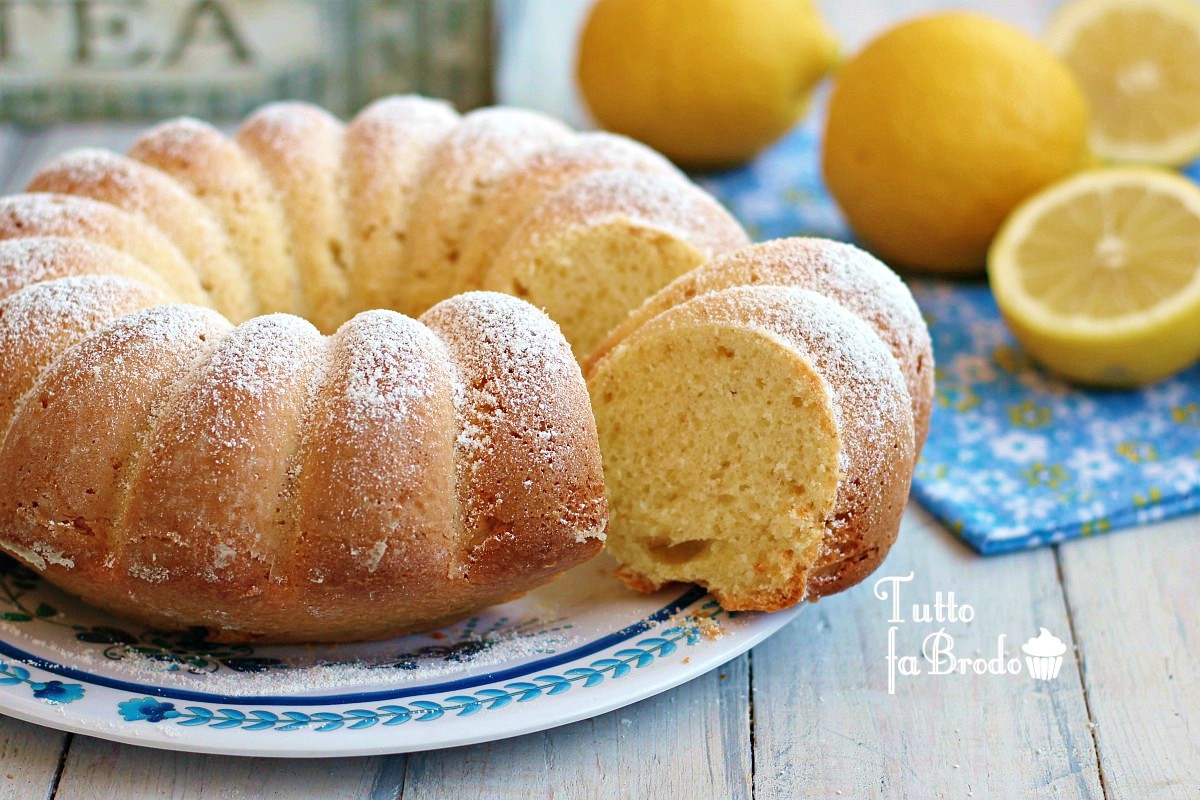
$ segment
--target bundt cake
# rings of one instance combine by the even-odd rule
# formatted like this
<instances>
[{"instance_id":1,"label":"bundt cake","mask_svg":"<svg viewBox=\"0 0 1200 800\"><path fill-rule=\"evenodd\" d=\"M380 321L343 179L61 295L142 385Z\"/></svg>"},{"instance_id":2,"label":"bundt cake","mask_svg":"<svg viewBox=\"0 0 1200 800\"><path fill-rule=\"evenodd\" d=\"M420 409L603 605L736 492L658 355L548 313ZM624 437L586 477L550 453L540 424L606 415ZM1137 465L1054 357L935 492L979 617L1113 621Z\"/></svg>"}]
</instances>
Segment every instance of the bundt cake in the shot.
<instances>
[{"instance_id":1,"label":"bundt cake","mask_svg":"<svg viewBox=\"0 0 1200 800\"><path fill-rule=\"evenodd\" d=\"M0 417L9 421L0 455L0 548L97 606L164 628L205 626L214 640L328 641L383 637L440 624L525 591L599 552L606 518L599 453L580 369L554 323L526 302L494 293L467 293L440 303L417 321L387 310L360 313L327 338L300 317L269 313L234 327L221 314L194 305L174 303L159 289L116 274L85 274L30 284L0 301ZM33 240L48 250L73 250L55 240ZM107 271L112 252L101 254L92 271Z\"/></svg>"},{"instance_id":2,"label":"bundt cake","mask_svg":"<svg viewBox=\"0 0 1200 800\"><path fill-rule=\"evenodd\" d=\"M675 580L707 586L728 609L774 610L839 591L863 579L880 564L897 534L917 453L929 425L933 364L928 332L906 287L884 265L854 247L821 240L790 238L750 247L716 260L676 280L648 300L614 331L587 364L587 378L600 438L611 518L607 546L621 564L619 576L633 588L649 591Z\"/></svg>"},{"instance_id":3,"label":"bundt cake","mask_svg":"<svg viewBox=\"0 0 1200 800\"><path fill-rule=\"evenodd\" d=\"M125 156L96 149L67 153L36 173L25 194L0 199L0 548L95 605L165 628L205 627L216 641L333 641L383 637L434 626L527 590L595 554L602 545L607 515L596 435L578 359L642 299L697 264L747 243L745 232L721 207L653 151L609 134L577 134L536 113L495 107L460 116L443 102L399 96L374 103L346 125L314 106L281 102L255 112L231 138L195 119L166 122L144 133ZM483 290L496 287L530 302Z\"/></svg>"},{"instance_id":4,"label":"bundt cake","mask_svg":"<svg viewBox=\"0 0 1200 800\"><path fill-rule=\"evenodd\" d=\"M438 101L401 96L376 102L346 126L315 106L278 103L253 114L232 138L194 119L163 123L141 136L126 156L94 149L67 153L35 175L26 194L0 199L0 548L97 606L164 628L203 627L217 641L340 641L383 637L433 627L526 591L597 553L608 529L623 580L641 590L680 580L704 583L730 608L772 609L838 591L876 567L895 536L914 462L928 427L933 364L927 332L909 292L887 268L855 248L816 240L786 240L754 246L727 212L659 155L630 140L604 133L577 134L536 113L492 107L462 116Z\"/></svg>"}]
</instances>

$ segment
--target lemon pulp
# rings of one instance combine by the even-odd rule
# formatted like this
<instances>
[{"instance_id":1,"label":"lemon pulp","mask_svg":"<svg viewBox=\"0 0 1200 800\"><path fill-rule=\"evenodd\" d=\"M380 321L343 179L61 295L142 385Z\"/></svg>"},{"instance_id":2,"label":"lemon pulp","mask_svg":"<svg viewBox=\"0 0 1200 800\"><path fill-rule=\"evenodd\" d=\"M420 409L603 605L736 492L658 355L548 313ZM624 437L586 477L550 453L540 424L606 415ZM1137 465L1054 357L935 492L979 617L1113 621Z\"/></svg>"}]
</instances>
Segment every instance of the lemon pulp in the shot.
<instances>
[{"instance_id":1,"label":"lemon pulp","mask_svg":"<svg viewBox=\"0 0 1200 800\"><path fill-rule=\"evenodd\" d=\"M1047 37L1051 47L1075 73L1092 109L1091 146L1098 156L1111 160L1180 166L1200 154L1200 5L1182 0L1079 0L1066 6L1053 20Z\"/></svg>"},{"instance_id":2,"label":"lemon pulp","mask_svg":"<svg viewBox=\"0 0 1200 800\"><path fill-rule=\"evenodd\" d=\"M1015 211L1002 228L989 253L989 275L1000 310L1026 349L1046 366L1072 380L1094 385L1133 386L1157 380L1200 360L1200 187L1176 174L1147 168L1112 168L1081 173L1034 196Z\"/></svg>"}]
</instances>

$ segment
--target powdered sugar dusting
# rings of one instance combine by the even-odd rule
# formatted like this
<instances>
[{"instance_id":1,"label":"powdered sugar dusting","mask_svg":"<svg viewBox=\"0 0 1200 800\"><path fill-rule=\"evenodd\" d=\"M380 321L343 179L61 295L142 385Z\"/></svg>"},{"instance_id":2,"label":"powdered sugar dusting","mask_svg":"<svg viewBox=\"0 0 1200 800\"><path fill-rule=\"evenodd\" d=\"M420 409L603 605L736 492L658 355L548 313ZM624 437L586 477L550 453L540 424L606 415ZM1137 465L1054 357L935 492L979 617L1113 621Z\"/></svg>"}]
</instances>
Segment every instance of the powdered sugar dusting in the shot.
<instances>
[{"instance_id":1,"label":"powdered sugar dusting","mask_svg":"<svg viewBox=\"0 0 1200 800\"><path fill-rule=\"evenodd\" d=\"M432 370L434 362L445 362L445 355L430 332L416 321L390 311L377 310L359 314L344 329L341 335L343 347L339 351L348 361L346 370L349 378L343 397L355 407L354 417L404 419L411 417L411 407L431 396L437 384Z\"/></svg>"},{"instance_id":2,"label":"powdered sugar dusting","mask_svg":"<svg viewBox=\"0 0 1200 800\"><path fill-rule=\"evenodd\" d=\"M140 263L111 248L84 240L59 237L35 237L35 238L0 241L0 300L29 285L55 279L85 274L115 274L145 283L167 294L173 292L161 277Z\"/></svg>"},{"instance_id":3,"label":"powdered sugar dusting","mask_svg":"<svg viewBox=\"0 0 1200 800\"><path fill-rule=\"evenodd\" d=\"M31 193L0 198L0 240L20 239L32 237L58 237L89 240L125 253L150 267L179 292L183 300L209 305L207 292L202 288L199 279L177 247L154 227L110 204L84 197L41 193Z\"/></svg>"},{"instance_id":4,"label":"powdered sugar dusting","mask_svg":"<svg viewBox=\"0 0 1200 800\"><path fill-rule=\"evenodd\" d=\"M195 157L198 148L202 153L210 148L212 141L223 140L231 144L218 129L201 120L186 116L165 121L145 131L139 138L138 142L154 140L155 150L164 157L180 161L188 161ZM137 149L137 143L133 149Z\"/></svg>"},{"instance_id":5,"label":"powdered sugar dusting","mask_svg":"<svg viewBox=\"0 0 1200 800\"><path fill-rule=\"evenodd\" d=\"M730 253L678 278L634 312L608 338L593 357L594 362L618 342L653 317L696 296L738 286L792 286L812 290L835 301L871 325L878 336L889 346L903 373L912 401L919 443L925 439L933 392L933 356L929 334L915 301L901 279L877 259L852 245L814 238L790 238L762 243Z\"/></svg>"},{"instance_id":6,"label":"powdered sugar dusting","mask_svg":"<svg viewBox=\"0 0 1200 800\"><path fill-rule=\"evenodd\" d=\"M566 227L582 224L595 224L607 218L625 217L641 226L665 231L687 241L710 257L747 245L750 241L744 230L716 200L686 179L671 174L615 170L595 173L582 178L548 199L530 219L536 227L531 246L537 246L541 233L553 234Z\"/></svg>"},{"instance_id":7,"label":"powdered sugar dusting","mask_svg":"<svg viewBox=\"0 0 1200 800\"><path fill-rule=\"evenodd\" d=\"M683 174L665 157L637 141L620 135L601 131L581 133L533 154L515 177L519 179L529 176L532 180L561 185L561 176L567 176L567 180L589 172L615 170L664 173L683 178Z\"/></svg>"},{"instance_id":8,"label":"powdered sugar dusting","mask_svg":"<svg viewBox=\"0 0 1200 800\"><path fill-rule=\"evenodd\" d=\"M472 291L443 302L421 317L447 344L457 368L455 391L460 424L456 460L466 528L473 530L491 520L510 520L540 509L560 535L573 537L603 528L607 513L598 467L599 457L586 389L579 367L555 323L528 304L503 294Z\"/></svg>"},{"instance_id":9,"label":"powdered sugar dusting","mask_svg":"<svg viewBox=\"0 0 1200 800\"><path fill-rule=\"evenodd\" d=\"M249 447L255 445L248 436L271 416L273 405L292 389L309 368L304 358L322 344L322 337L310 323L296 316L278 313L257 317L243 324L218 344L203 367L203 382L193 385L187 396L188 406L173 411L179 423L178 434L187 436L193 426L201 425L203 436L224 448Z\"/></svg>"},{"instance_id":10,"label":"powdered sugar dusting","mask_svg":"<svg viewBox=\"0 0 1200 800\"><path fill-rule=\"evenodd\" d=\"M10 239L31 236L54 236L88 238L98 237L102 242L105 236L119 233L117 227L122 224L127 229L137 225L137 221L109 204L83 197L42 193L29 193L0 198L0 238Z\"/></svg>"},{"instance_id":11,"label":"powdered sugar dusting","mask_svg":"<svg viewBox=\"0 0 1200 800\"><path fill-rule=\"evenodd\" d=\"M488 267L498 248L502 247L520 223L533 212L550 196L591 173L615 170L668 174L684 180L683 175L664 157L644 145L622 136L603 132L592 132L575 135L536 151L519 167L508 172L477 216L465 239L463 263L459 267L458 288L472 288L485 284Z\"/></svg>"},{"instance_id":12,"label":"powdered sugar dusting","mask_svg":"<svg viewBox=\"0 0 1200 800\"><path fill-rule=\"evenodd\" d=\"M29 184L29 192L57 191L95 197L92 192L100 192L104 195L95 199L106 200L119 197L125 210L141 213L151 210L152 185L156 190L166 185L176 192L182 191L182 187L175 186L163 173L112 151L96 148L78 148L63 154L36 174Z\"/></svg>"},{"instance_id":13,"label":"powdered sugar dusting","mask_svg":"<svg viewBox=\"0 0 1200 800\"><path fill-rule=\"evenodd\" d=\"M43 542L33 542L30 547L24 547L11 541L0 539L0 548L14 554L30 565L40 570L44 570L50 565L55 565L70 569L75 566L74 560L51 546Z\"/></svg>"},{"instance_id":14,"label":"powdered sugar dusting","mask_svg":"<svg viewBox=\"0 0 1200 800\"><path fill-rule=\"evenodd\" d=\"M458 116L449 103L414 95L403 95L382 98L365 107L350 123L348 133L359 139L365 148L376 148L387 154L394 152L410 140L426 141L430 135L446 131L457 122Z\"/></svg>"},{"instance_id":15,"label":"powdered sugar dusting","mask_svg":"<svg viewBox=\"0 0 1200 800\"><path fill-rule=\"evenodd\" d=\"M6 437L12 422L13 411L20 399L35 383L40 372L55 360L61 351L106 321L139 307L165 302L167 298L150 288L127 279L110 276L77 276L32 285L0 302L0 429Z\"/></svg>"},{"instance_id":16,"label":"powdered sugar dusting","mask_svg":"<svg viewBox=\"0 0 1200 800\"><path fill-rule=\"evenodd\" d=\"M550 141L567 135L571 132L554 118L536 112L504 107L491 107L474 111L464 116L460 124L441 145L441 157L445 159L443 167L465 185L474 182L482 183L508 170Z\"/></svg>"},{"instance_id":17,"label":"powdered sugar dusting","mask_svg":"<svg viewBox=\"0 0 1200 800\"><path fill-rule=\"evenodd\" d=\"M16 367L17 359L23 359L30 354L41 354L53 349L51 343L70 330L85 330L100 320L120 316L122 308L128 308L131 300L144 302L158 295L153 289L121 277L84 275L69 277L37 284L24 288L0 303L0 375Z\"/></svg>"},{"instance_id":18,"label":"powdered sugar dusting","mask_svg":"<svg viewBox=\"0 0 1200 800\"><path fill-rule=\"evenodd\" d=\"M256 111L244 122L242 130L253 129L256 137L264 137L274 151L281 153L293 152L302 154L311 144L308 138L314 127L336 128L340 133L343 123L322 108L312 104L296 101L282 101L266 104Z\"/></svg>"},{"instance_id":19,"label":"powdered sugar dusting","mask_svg":"<svg viewBox=\"0 0 1200 800\"><path fill-rule=\"evenodd\" d=\"M480 673L492 667L517 663L579 645L581 638L560 628L553 631L532 630L532 622L481 633L456 635L449 646L444 638L414 636L396 640L390 647L381 643L369 645L369 654L355 654L365 648L351 645L339 656L340 647L325 647L308 651L267 646L255 648L255 655L280 659L280 669L265 667L256 672L223 668L210 672L156 656L125 650L119 659L108 658L96 651L29 638L28 631L0 620L0 633L19 637L38 652L85 669L134 681L167 685L173 688L232 696L288 695L296 697L343 692L359 689L382 689Z\"/></svg>"},{"instance_id":20,"label":"powdered sugar dusting","mask_svg":"<svg viewBox=\"0 0 1200 800\"><path fill-rule=\"evenodd\" d=\"M471 222L505 175L518 168L536 151L569 134L568 129L557 121L536 112L497 107L477 110L468 114L431 152L413 207L408 275L411 308L424 309L456 292L457 265Z\"/></svg>"}]
</instances>

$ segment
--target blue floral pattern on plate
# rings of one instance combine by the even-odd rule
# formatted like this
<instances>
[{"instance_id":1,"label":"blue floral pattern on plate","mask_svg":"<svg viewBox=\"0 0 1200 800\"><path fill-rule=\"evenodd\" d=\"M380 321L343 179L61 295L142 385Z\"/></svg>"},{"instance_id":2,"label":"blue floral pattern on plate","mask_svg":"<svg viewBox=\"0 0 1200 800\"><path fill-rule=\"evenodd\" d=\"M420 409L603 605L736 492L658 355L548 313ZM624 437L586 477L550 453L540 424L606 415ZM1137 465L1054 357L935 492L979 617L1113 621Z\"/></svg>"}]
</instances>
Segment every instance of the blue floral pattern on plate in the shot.
<instances>
[{"instance_id":1,"label":"blue floral pattern on plate","mask_svg":"<svg viewBox=\"0 0 1200 800\"><path fill-rule=\"evenodd\" d=\"M914 493L918 500L981 553L996 553L1038 546L1200 510L1200 366L1143 391L1119 392L1081 391L1063 384L1032 365L1007 330L985 285L924 280L913 282L913 290L930 323L937 363L937 396L932 428L914 479ZM776 146L742 169L701 178L701 182L739 217L757 240L809 234L847 240L853 236L821 181L819 150L820 113L813 115ZM1184 171L1194 179L1200 179L1199 161Z\"/></svg>"},{"instance_id":2,"label":"blue floral pattern on plate","mask_svg":"<svg viewBox=\"0 0 1200 800\"><path fill-rule=\"evenodd\" d=\"M66 683L56 680L38 681L33 678L29 670L22 666L0 661L0 686L15 686L24 685L29 689L34 697L53 705L68 704L83 697L86 690L80 683Z\"/></svg>"},{"instance_id":3,"label":"blue floral pattern on plate","mask_svg":"<svg viewBox=\"0 0 1200 800\"><path fill-rule=\"evenodd\" d=\"M441 700L426 698L410 701L407 705L389 704L374 709L360 708L314 712L254 710L189 706L181 710L174 704L149 697L133 697L118 704L117 713L127 722L159 723L170 720L184 727L205 726L220 729L234 728L246 731L274 730L280 732L308 729L318 732L358 730L376 725L395 726L411 721L431 722L451 715L461 717L564 693L577 686L587 688L627 676L634 670L650 666L658 659L676 652L679 645L694 646L702 640L702 631L711 630L721 616L736 616L736 612L725 612L714 599L701 605L698 615L690 616L681 624L662 630L660 635L646 638L587 665L570 668L561 673L535 675L528 680L474 690L468 694L451 695Z\"/></svg>"}]
</instances>

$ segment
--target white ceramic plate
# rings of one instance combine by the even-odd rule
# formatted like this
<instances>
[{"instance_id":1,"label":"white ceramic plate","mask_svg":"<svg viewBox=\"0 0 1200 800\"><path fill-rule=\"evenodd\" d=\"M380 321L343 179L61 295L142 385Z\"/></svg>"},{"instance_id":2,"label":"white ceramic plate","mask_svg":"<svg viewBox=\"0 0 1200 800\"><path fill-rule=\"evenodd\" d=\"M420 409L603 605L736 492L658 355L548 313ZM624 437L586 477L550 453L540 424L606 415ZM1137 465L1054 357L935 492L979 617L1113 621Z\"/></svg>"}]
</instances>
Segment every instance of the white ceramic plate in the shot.
<instances>
[{"instance_id":1,"label":"white ceramic plate","mask_svg":"<svg viewBox=\"0 0 1200 800\"><path fill-rule=\"evenodd\" d=\"M603 556L519 600L487 610L466 621L433 633L374 643L332 646L243 646L211 644L196 635L151 631L108 616L54 589L11 560L0 555L0 713L60 729L140 745L187 751L253 756L319 757L396 753L478 743L541 730L604 713L677 686L737 656L793 619L797 610L768 614L726 612L701 590L688 586L643 596L627 590L611 576L613 565Z\"/></svg>"}]
</instances>

